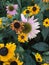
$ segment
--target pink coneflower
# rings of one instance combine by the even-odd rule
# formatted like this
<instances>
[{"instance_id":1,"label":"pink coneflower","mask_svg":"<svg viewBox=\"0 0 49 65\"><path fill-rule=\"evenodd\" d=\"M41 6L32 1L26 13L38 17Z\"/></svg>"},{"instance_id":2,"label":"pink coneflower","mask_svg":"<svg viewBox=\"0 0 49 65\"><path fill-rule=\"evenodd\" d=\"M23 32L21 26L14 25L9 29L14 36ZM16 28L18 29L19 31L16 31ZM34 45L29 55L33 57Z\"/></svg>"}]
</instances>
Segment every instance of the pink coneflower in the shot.
<instances>
[{"instance_id":1,"label":"pink coneflower","mask_svg":"<svg viewBox=\"0 0 49 65\"><path fill-rule=\"evenodd\" d=\"M18 5L16 3L15 5L11 5L7 6L6 7L7 14L13 15L17 14Z\"/></svg>"},{"instance_id":2,"label":"pink coneflower","mask_svg":"<svg viewBox=\"0 0 49 65\"><path fill-rule=\"evenodd\" d=\"M40 28L39 24L40 26L39 22L36 21L39 19L34 19L34 16L33 16L30 18L25 18L23 14L21 14L21 20L25 23L24 26L23 32L27 34L28 34L28 38L30 39L35 38L40 31L40 30L37 29Z\"/></svg>"}]
</instances>

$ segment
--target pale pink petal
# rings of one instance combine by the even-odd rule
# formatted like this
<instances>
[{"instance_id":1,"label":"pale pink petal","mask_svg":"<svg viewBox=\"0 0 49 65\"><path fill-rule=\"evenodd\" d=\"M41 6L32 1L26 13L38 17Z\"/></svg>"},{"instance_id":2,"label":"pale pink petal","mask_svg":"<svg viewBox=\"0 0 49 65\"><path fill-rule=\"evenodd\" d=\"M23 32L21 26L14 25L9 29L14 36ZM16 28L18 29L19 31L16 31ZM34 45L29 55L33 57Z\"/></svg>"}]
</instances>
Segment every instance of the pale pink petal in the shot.
<instances>
[{"instance_id":1,"label":"pale pink petal","mask_svg":"<svg viewBox=\"0 0 49 65\"><path fill-rule=\"evenodd\" d=\"M13 15L17 14L16 10L12 10L14 11L7 11L8 14Z\"/></svg>"},{"instance_id":2,"label":"pale pink petal","mask_svg":"<svg viewBox=\"0 0 49 65\"><path fill-rule=\"evenodd\" d=\"M33 21L34 17L33 15L32 17L28 19L29 22Z\"/></svg>"},{"instance_id":3,"label":"pale pink petal","mask_svg":"<svg viewBox=\"0 0 49 65\"><path fill-rule=\"evenodd\" d=\"M33 20L36 22L38 19Z\"/></svg>"},{"instance_id":4,"label":"pale pink petal","mask_svg":"<svg viewBox=\"0 0 49 65\"><path fill-rule=\"evenodd\" d=\"M21 15L21 19L23 22L27 22L27 18L25 18L25 17L22 13Z\"/></svg>"},{"instance_id":5,"label":"pale pink petal","mask_svg":"<svg viewBox=\"0 0 49 65\"><path fill-rule=\"evenodd\" d=\"M7 9L9 6L6 6Z\"/></svg>"},{"instance_id":6,"label":"pale pink petal","mask_svg":"<svg viewBox=\"0 0 49 65\"><path fill-rule=\"evenodd\" d=\"M12 6L14 6L14 9L18 9L18 5L16 4Z\"/></svg>"}]
</instances>

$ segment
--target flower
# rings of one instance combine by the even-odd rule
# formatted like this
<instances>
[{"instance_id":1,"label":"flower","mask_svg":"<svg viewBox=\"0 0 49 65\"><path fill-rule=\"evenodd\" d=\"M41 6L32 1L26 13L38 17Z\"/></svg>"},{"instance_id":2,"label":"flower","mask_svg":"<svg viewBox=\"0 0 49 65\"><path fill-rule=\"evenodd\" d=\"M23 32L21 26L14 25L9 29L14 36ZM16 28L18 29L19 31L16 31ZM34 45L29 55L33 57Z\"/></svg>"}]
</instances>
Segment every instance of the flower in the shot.
<instances>
[{"instance_id":1,"label":"flower","mask_svg":"<svg viewBox=\"0 0 49 65\"><path fill-rule=\"evenodd\" d=\"M43 65L49 65L48 63L43 63L45 64L40 64Z\"/></svg>"},{"instance_id":2,"label":"flower","mask_svg":"<svg viewBox=\"0 0 49 65\"><path fill-rule=\"evenodd\" d=\"M28 38L27 34L23 33L20 33L18 36L18 41L24 43L24 42L28 42Z\"/></svg>"},{"instance_id":3,"label":"flower","mask_svg":"<svg viewBox=\"0 0 49 65\"><path fill-rule=\"evenodd\" d=\"M49 0L41 0L44 2L49 2Z\"/></svg>"},{"instance_id":4,"label":"flower","mask_svg":"<svg viewBox=\"0 0 49 65\"><path fill-rule=\"evenodd\" d=\"M6 46L4 45L5 46L1 45L3 46L0 50L0 60L3 61L7 61L13 57L15 55L14 52L16 48L16 47L15 43L11 44L13 43L7 43Z\"/></svg>"},{"instance_id":5,"label":"flower","mask_svg":"<svg viewBox=\"0 0 49 65\"><path fill-rule=\"evenodd\" d=\"M2 18L0 18L0 25L2 25Z\"/></svg>"},{"instance_id":6,"label":"flower","mask_svg":"<svg viewBox=\"0 0 49 65\"><path fill-rule=\"evenodd\" d=\"M22 31L23 27L23 23L16 20L15 19L13 23L11 23L11 29L13 30L18 34Z\"/></svg>"},{"instance_id":7,"label":"flower","mask_svg":"<svg viewBox=\"0 0 49 65\"><path fill-rule=\"evenodd\" d=\"M2 22L2 18L0 18L0 28L3 28Z\"/></svg>"},{"instance_id":8,"label":"flower","mask_svg":"<svg viewBox=\"0 0 49 65\"><path fill-rule=\"evenodd\" d=\"M37 14L39 13L40 9L40 8L36 3L33 7L32 5L32 14L36 15Z\"/></svg>"},{"instance_id":9,"label":"flower","mask_svg":"<svg viewBox=\"0 0 49 65\"><path fill-rule=\"evenodd\" d=\"M41 55L38 53L36 53L35 56L37 62L42 62L42 60L43 60Z\"/></svg>"},{"instance_id":10,"label":"flower","mask_svg":"<svg viewBox=\"0 0 49 65\"><path fill-rule=\"evenodd\" d=\"M4 44L2 43L0 43L0 48L4 47Z\"/></svg>"},{"instance_id":11,"label":"flower","mask_svg":"<svg viewBox=\"0 0 49 65\"><path fill-rule=\"evenodd\" d=\"M5 62L4 65L23 65L23 62L19 60L18 56L16 59L14 56L14 58L9 61L10 62Z\"/></svg>"},{"instance_id":12,"label":"flower","mask_svg":"<svg viewBox=\"0 0 49 65\"><path fill-rule=\"evenodd\" d=\"M7 15L7 16L10 20L12 17L12 15L8 14Z\"/></svg>"},{"instance_id":13,"label":"flower","mask_svg":"<svg viewBox=\"0 0 49 65\"><path fill-rule=\"evenodd\" d=\"M47 18L46 18L43 23L43 24L45 27L49 27L49 19Z\"/></svg>"},{"instance_id":14,"label":"flower","mask_svg":"<svg viewBox=\"0 0 49 65\"><path fill-rule=\"evenodd\" d=\"M36 18L35 20L33 15L32 17L27 19L28 18L25 18L23 14L21 14L21 18L24 23L24 25L23 32L27 34L28 34L28 38L30 39L35 38L40 31L40 30L37 29L40 28L39 23L39 21L38 23Z\"/></svg>"},{"instance_id":15,"label":"flower","mask_svg":"<svg viewBox=\"0 0 49 65\"><path fill-rule=\"evenodd\" d=\"M30 10L28 6L28 9L25 9L22 13L22 14L27 15L30 17L31 16L32 16L31 8Z\"/></svg>"},{"instance_id":16,"label":"flower","mask_svg":"<svg viewBox=\"0 0 49 65\"><path fill-rule=\"evenodd\" d=\"M6 7L7 14L13 15L17 14L17 11L16 10L18 9L18 5L17 4L13 5L12 4L7 6Z\"/></svg>"}]
</instances>

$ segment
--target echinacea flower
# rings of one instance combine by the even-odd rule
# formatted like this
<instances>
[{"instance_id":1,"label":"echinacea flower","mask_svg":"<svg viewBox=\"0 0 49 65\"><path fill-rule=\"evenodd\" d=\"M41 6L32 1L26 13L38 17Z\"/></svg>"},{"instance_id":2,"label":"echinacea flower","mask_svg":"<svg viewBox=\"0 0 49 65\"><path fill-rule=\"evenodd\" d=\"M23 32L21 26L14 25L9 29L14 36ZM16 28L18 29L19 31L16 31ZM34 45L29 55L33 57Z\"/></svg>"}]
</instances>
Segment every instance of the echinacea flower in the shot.
<instances>
[{"instance_id":1,"label":"echinacea flower","mask_svg":"<svg viewBox=\"0 0 49 65\"><path fill-rule=\"evenodd\" d=\"M37 14L40 12L40 7L36 4L30 8L32 8L32 14L36 15Z\"/></svg>"},{"instance_id":2,"label":"echinacea flower","mask_svg":"<svg viewBox=\"0 0 49 65\"><path fill-rule=\"evenodd\" d=\"M49 18L46 18L43 23L43 26L48 27L49 27Z\"/></svg>"},{"instance_id":3,"label":"echinacea flower","mask_svg":"<svg viewBox=\"0 0 49 65\"><path fill-rule=\"evenodd\" d=\"M15 57L13 58L7 62L4 63L4 65L23 65L23 62L19 60L18 56L16 59Z\"/></svg>"},{"instance_id":4,"label":"echinacea flower","mask_svg":"<svg viewBox=\"0 0 49 65\"><path fill-rule=\"evenodd\" d=\"M23 27L23 23L16 20L14 20L11 24L10 26L12 27L10 28L16 32L16 34L18 34L22 31Z\"/></svg>"},{"instance_id":5,"label":"echinacea flower","mask_svg":"<svg viewBox=\"0 0 49 65\"><path fill-rule=\"evenodd\" d=\"M5 45L0 45L1 49L0 47L0 60L3 61L7 61L13 57L15 55L14 52L16 48L16 47L15 43L11 44L13 43L8 43Z\"/></svg>"},{"instance_id":6,"label":"echinacea flower","mask_svg":"<svg viewBox=\"0 0 49 65\"><path fill-rule=\"evenodd\" d=\"M23 43L28 42L28 38L27 34L23 33L20 33L18 36L18 41Z\"/></svg>"},{"instance_id":7,"label":"echinacea flower","mask_svg":"<svg viewBox=\"0 0 49 65\"><path fill-rule=\"evenodd\" d=\"M42 62L43 61L42 56L38 53L36 53L35 56L36 61L38 62Z\"/></svg>"},{"instance_id":8,"label":"echinacea flower","mask_svg":"<svg viewBox=\"0 0 49 65\"><path fill-rule=\"evenodd\" d=\"M13 15L17 14L18 5L16 3L15 5L11 4L11 5L6 6L7 14Z\"/></svg>"},{"instance_id":9,"label":"echinacea flower","mask_svg":"<svg viewBox=\"0 0 49 65\"><path fill-rule=\"evenodd\" d=\"M39 19L34 19L34 16L33 16L30 18L25 18L23 14L21 14L21 18L24 23L24 27L23 32L27 34L28 34L28 38L30 39L35 38L40 31L40 30L37 29L40 28L39 24L40 26L39 22L36 21Z\"/></svg>"}]
</instances>

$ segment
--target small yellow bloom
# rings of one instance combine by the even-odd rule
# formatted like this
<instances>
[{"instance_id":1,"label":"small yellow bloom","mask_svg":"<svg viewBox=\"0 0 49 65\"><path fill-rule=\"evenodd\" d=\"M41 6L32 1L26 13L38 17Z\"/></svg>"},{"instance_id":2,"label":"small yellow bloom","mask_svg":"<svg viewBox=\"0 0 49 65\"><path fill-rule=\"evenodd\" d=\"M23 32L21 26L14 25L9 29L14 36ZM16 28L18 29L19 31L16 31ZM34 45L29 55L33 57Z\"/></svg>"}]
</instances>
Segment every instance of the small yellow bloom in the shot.
<instances>
[{"instance_id":1,"label":"small yellow bloom","mask_svg":"<svg viewBox=\"0 0 49 65\"><path fill-rule=\"evenodd\" d=\"M2 18L0 18L0 29L2 26Z\"/></svg>"},{"instance_id":2,"label":"small yellow bloom","mask_svg":"<svg viewBox=\"0 0 49 65\"><path fill-rule=\"evenodd\" d=\"M12 17L12 15L8 14L7 13L7 17L11 19Z\"/></svg>"},{"instance_id":3,"label":"small yellow bloom","mask_svg":"<svg viewBox=\"0 0 49 65\"><path fill-rule=\"evenodd\" d=\"M15 43L11 44L13 43L7 43L7 44L3 46L2 44L3 47L0 49L0 60L3 61L7 61L13 57L15 55L14 52L16 48L16 47Z\"/></svg>"},{"instance_id":4,"label":"small yellow bloom","mask_svg":"<svg viewBox=\"0 0 49 65\"><path fill-rule=\"evenodd\" d=\"M22 13L22 14L27 15L30 17L31 15L32 17L31 7L29 10L29 6L27 10L26 8Z\"/></svg>"},{"instance_id":5,"label":"small yellow bloom","mask_svg":"<svg viewBox=\"0 0 49 65\"><path fill-rule=\"evenodd\" d=\"M2 25L2 18L0 18L0 25Z\"/></svg>"},{"instance_id":6,"label":"small yellow bloom","mask_svg":"<svg viewBox=\"0 0 49 65\"><path fill-rule=\"evenodd\" d=\"M40 54L38 53L36 53L35 56L37 62L42 62L42 58Z\"/></svg>"},{"instance_id":7,"label":"small yellow bloom","mask_svg":"<svg viewBox=\"0 0 49 65\"><path fill-rule=\"evenodd\" d=\"M28 39L27 34L23 33L22 33L18 35L18 41L23 43L28 42Z\"/></svg>"},{"instance_id":8,"label":"small yellow bloom","mask_svg":"<svg viewBox=\"0 0 49 65\"><path fill-rule=\"evenodd\" d=\"M43 65L49 65L48 63L43 63L45 64L40 64Z\"/></svg>"},{"instance_id":9,"label":"small yellow bloom","mask_svg":"<svg viewBox=\"0 0 49 65\"><path fill-rule=\"evenodd\" d=\"M49 27L49 19L47 18L46 18L43 23L43 24L45 27Z\"/></svg>"},{"instance_id":10,"label":"small yellow bloom","mask_svg":"<svg viewBox=\"0 0 49 65\"><path fill-rule=\"evenodd\" d=\"M33 7L32 5L32 14L35 15L39 13L40 12L40 8L36 3Z\"/></svg>"}]
</instances>

